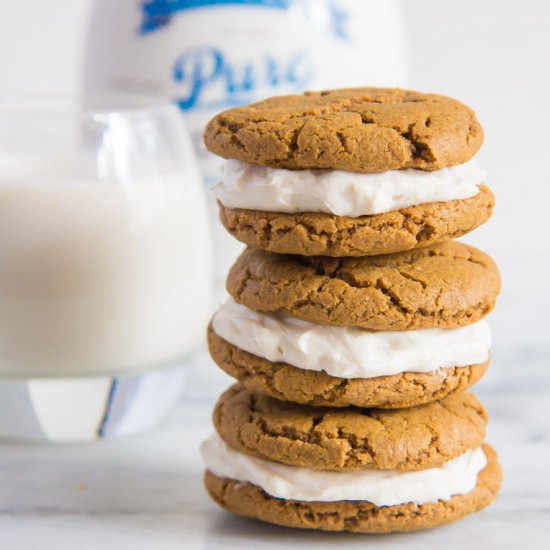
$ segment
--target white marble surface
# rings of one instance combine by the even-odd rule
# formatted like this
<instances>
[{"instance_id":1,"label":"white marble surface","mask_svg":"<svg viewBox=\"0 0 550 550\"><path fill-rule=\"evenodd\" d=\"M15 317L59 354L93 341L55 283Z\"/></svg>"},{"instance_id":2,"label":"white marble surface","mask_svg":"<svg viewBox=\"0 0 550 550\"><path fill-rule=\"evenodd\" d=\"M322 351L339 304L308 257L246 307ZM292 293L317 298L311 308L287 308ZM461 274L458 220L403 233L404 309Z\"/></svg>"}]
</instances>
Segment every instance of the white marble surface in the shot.
<instances>
[{"instance_id":1,"label":"white marble surface","mask_svg":"<svg viewBox=\"0 0 550 550\"><path fill-rule=\"evenodd\" d=\"M342 548L425 548L431 545L435 548L543 548L550 544L550 426L548 409L550 402L550 344L544 319L550 303L542 291L545 284L548 262L538 259L539 265L533 264L528 284L522 283L520 262L513 261L506 267L505 290L498 308L491 318L495 334L494 361L489 373L475 390L491 413L489 440L498 449L505 472L505 484L497 501L490 509L450 526L423 533L369 537L294 531L228 516L210 502L202 487L202 468L196 445L210 430L210 412L216 397L230 381L215 368L204 353L193 361L186 391L177 410L162 428L140 437L85 445L58 446L0 445L0 549L33 549L38 548L161 550L175 548L223 549L240 548L275 548L285 544L292 548L332 548L336 543Z\"/></svg>"}]
</instances>

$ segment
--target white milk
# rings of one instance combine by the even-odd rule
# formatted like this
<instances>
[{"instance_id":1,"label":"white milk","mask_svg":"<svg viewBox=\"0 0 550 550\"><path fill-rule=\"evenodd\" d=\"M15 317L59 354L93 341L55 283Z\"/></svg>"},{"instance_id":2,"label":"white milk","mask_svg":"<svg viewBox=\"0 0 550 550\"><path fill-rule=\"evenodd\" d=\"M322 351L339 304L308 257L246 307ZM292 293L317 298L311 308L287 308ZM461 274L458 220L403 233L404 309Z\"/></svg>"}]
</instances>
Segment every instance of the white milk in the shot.
<instances>
[{"instance_id":1,"label":"white milk","mask_svg":"<svg viewBox=\"0 0 550 550\"><path fill-rule=\"evenodd\" d=\"M211 266L206 216L201 189L195 172L167 173L160 178L138 179L126 183L98 180L80 181L69 178L54 181L42 180L43 167L39 164L14 168L0 164L0 374L22 376L76 376L103 373L124 373L161 366L184 357L203 340L208 314Z\"/></svg>"}]
</instances>

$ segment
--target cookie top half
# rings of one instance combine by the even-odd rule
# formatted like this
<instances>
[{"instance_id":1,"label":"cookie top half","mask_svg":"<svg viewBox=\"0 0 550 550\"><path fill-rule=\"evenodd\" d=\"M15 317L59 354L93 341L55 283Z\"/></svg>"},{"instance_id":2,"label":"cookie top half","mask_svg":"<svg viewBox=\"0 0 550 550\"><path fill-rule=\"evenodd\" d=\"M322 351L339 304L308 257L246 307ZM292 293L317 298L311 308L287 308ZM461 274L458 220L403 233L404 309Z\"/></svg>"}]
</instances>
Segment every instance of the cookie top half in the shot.
<instances>
[{"instance_id":1,"label":"cookie top half","mask_svg":"<svg viewBox=\"0 0 550 550\"><path fill-rule=\"evenodd\" d=\"M408 409L386 410L349 408L343 409L312 407L281 401L248 391L241 384L235 384L221 396L214 411L214 423L219 434L233 449L262 458L296 466L337 471L367 469L417 470L438 467L468 451L479 447L484 441L487 418L486 411L474 395L466 393L449 396L440 401Z\"/></svg>"},{"instance_id":2,"label":"cookie top half","mask_svg":"<svg viewBox=\"0 0 550 550\"><path fill-rule=\"evenodd\" d=\"M237 159L257 165L291 169L337 169L364 173L411 168L425 170L433 170L466 162L474 156L483 143L483 130L472 110L458 101L444 96L399 89L373 88L358 88L305 93L301 95L279 96L246 106L227 110L214 117L206 127L204 137L206 146L211 152L228 159Z\"/></svg>"},{"instance_id":3,"label":"cookie top half","mask_svg":"<svg viewBox=\"0 0 550 550\"><path fill-rule=\"evenodd\" d=\"M474 323L486 316L493 308L500 289L500 279L498 269L491 258L477 249L456 241L447 242L420 249L380 256L352 258L307 257L275 254L247 247L231 269L227 281L227 290L237 302L259 311L278 311L307 321L345 326L355 326L373 330L410 330L435 327L456 327Z\"/></svg>"}]
</instances>

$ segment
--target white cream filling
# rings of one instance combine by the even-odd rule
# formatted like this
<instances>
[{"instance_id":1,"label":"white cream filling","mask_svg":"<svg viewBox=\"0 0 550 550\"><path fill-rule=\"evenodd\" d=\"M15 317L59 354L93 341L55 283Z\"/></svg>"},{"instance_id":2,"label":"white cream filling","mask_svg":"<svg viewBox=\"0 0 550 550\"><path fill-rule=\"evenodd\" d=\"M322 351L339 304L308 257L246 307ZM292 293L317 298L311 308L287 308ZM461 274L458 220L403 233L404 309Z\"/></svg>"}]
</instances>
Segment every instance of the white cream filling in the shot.
<instances>
[{"instance_id":1,"label":"white cream filling","mask_svg":"<svg viewBox=\"0 0 550 550\"><path fill-rule=\"evenodd\" d=\"M383 213L419 204L468 198L477 194L486 174L475 161L434 171L424 171L409 169L366 174L337 170L295 170L277 169L253 165L237 160L229 160L225 162L222 181L213 188L218 200L227 207L285 213L320 212L352 217Z\"/></svg>"},{"instance_id":2,"label":"white cream filling","mask_svg":"<svg viewBox=\"0 0 550 550\"><path fill-rule=\"evenodd\" d=\"M310 501L367 501L379 506L389 506L407 503L419 504L450 499L453 495L466 494L475 488L479 472L485 467L487 460L482 448L471 450L438 468L404 472L393 470L367 470L344 472L324 471L286 465L247 455L231 449L216 433L201 444L201 453L207 468L219 477L251 483L258 486L271 496L287 500Z\"/></svg>"},{"instance_id":3,"label":"white cream filling","mask_svg":"<svg viewBox=\"0 0 550 550\"><path fill-rule=\"evenodd\" d=\"M410 331L371 331L359 328L317 324L293 318L280 313L258 312L229 299L217 312L213 319L213 330L225 340L243 350L273 362L283 362L305 370L324 371L330 375L342 378L368 378L392 375L405 372L430 372L447 367L460 367L482 363L488 359L491 345L491 331L488 323L484 320L468 326L446 329L435 328Z\"/></svg>"}]
</instances>

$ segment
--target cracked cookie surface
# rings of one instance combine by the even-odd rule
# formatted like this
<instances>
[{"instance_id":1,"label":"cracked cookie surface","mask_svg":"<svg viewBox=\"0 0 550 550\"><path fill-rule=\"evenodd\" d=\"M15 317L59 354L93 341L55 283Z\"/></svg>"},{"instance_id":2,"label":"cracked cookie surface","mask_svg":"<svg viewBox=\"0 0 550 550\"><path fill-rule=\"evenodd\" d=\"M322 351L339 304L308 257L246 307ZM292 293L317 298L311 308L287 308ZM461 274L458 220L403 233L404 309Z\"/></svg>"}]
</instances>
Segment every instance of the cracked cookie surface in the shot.
<instances>
[{"instance_id":1,"label":"cracked cookie surface","mask_svg":"<svg viewBox=\"0 0 550 550\"><path fill-rule=\"evenodd\" d=\"M215 408L213 417L216 430L229 446L239 451L262 458L294 466L337 471L369 469L387 469L407 471L438 467L472 449L479 447L484 442L487 419L486 411L474 395L466 393L454 395L424 406L395 410L365 409L356 408L336 409L306 406L277 400L261 394L250 392L239 383L227 390L220 398Z\"/></svg>"},{"instance_id":2,"label":"cracked cookie surface","mask_svg":"<svg viewBox=\"0 0 550 550\"><path fill-rule=\"evenodd\" d=\"M346 531L370 533L406 532L430 528L453 522L467 515L481 510L493 502L501 486L502 474L495 451L488 445L482 445L487 458L487 465L478 475L476 487L467 494L453 496L450 500L441 500L432 503L418 504L411 503L392 506L378 507L369 502L359 501L311 502L278 499L266 494L259 486L234 480L221 478L208 471L205 475L205 485L212 499L223 508L233 513L288 527L334 531Z\"/></svg>"},{"instance_id":3,"label":"cracked cookie surface","mask_svg":"<svg viewBox=\"0 0 550 550\"><path fill-rule=\"evenodd\" d=\"M343 256L359 256L385 254L420 248L464 235L487 221L493 213L494 196L487 186L481 185L479 194L467 199L422 204L391 212L354 218L323 213L309 213L289 214L232 208L219 204L221 221L230 234L242 242L252 247L283 254Z\"/></svg>"},{"instance_id":4,"label":"cracked cookie surface","mask_svg":"<svg viewBox=\"0 0 550 550\"><path fill-rule=\"evenodd\" d=\"M234 108L220 113L210 121L205 130L204 139L208 150L222 157L238 159L253 164L292 169L339 169L366 173L408 168L431 170L463 163L472 158L482 145L483 131L473 111L459 101L439 95L396 89L374 88L357 88L307 93L300 95L274 97L248 106Z\"/></svg>"},{"instance_id":5,"label":"cracked cookie surface","mask_svg":"<svg viewBox=\"0 0 550 550\"><path fill-rule=\"evenodd\" d=\"M419 249L381 256L350 258L310 257L275 254L247 247L228 274L227 290L239 304L261 311L280 311L294 317L313 322L360 327L375 330L407 330L435 327L453 327L471 324L485 317L493 308L500 289L500 280L497 266L485 253L455 240Z\"/></svg>"},{"instance_id":6,"label":"cracked cookie surface","mask_svg":"<svg viewBox=\"0 0 550 550\"><path fill-rule=\"evenodd\" d=\"M247 352L231 344L216 334L211 325L208 330L208 343L210 354L219 367L244 385L249 391L265 394L280 400L315 406L341 407L354 406L358 407L399 408L421 405L467 389L481 379L489 365L489 361L482 364L460 367L439 369L433 372L424 373L408 372L394 375L363 379L359 378L344 379L332 376L326 373L298 368L285 363L275 363Z\"/></svg>"}]
</instances>

